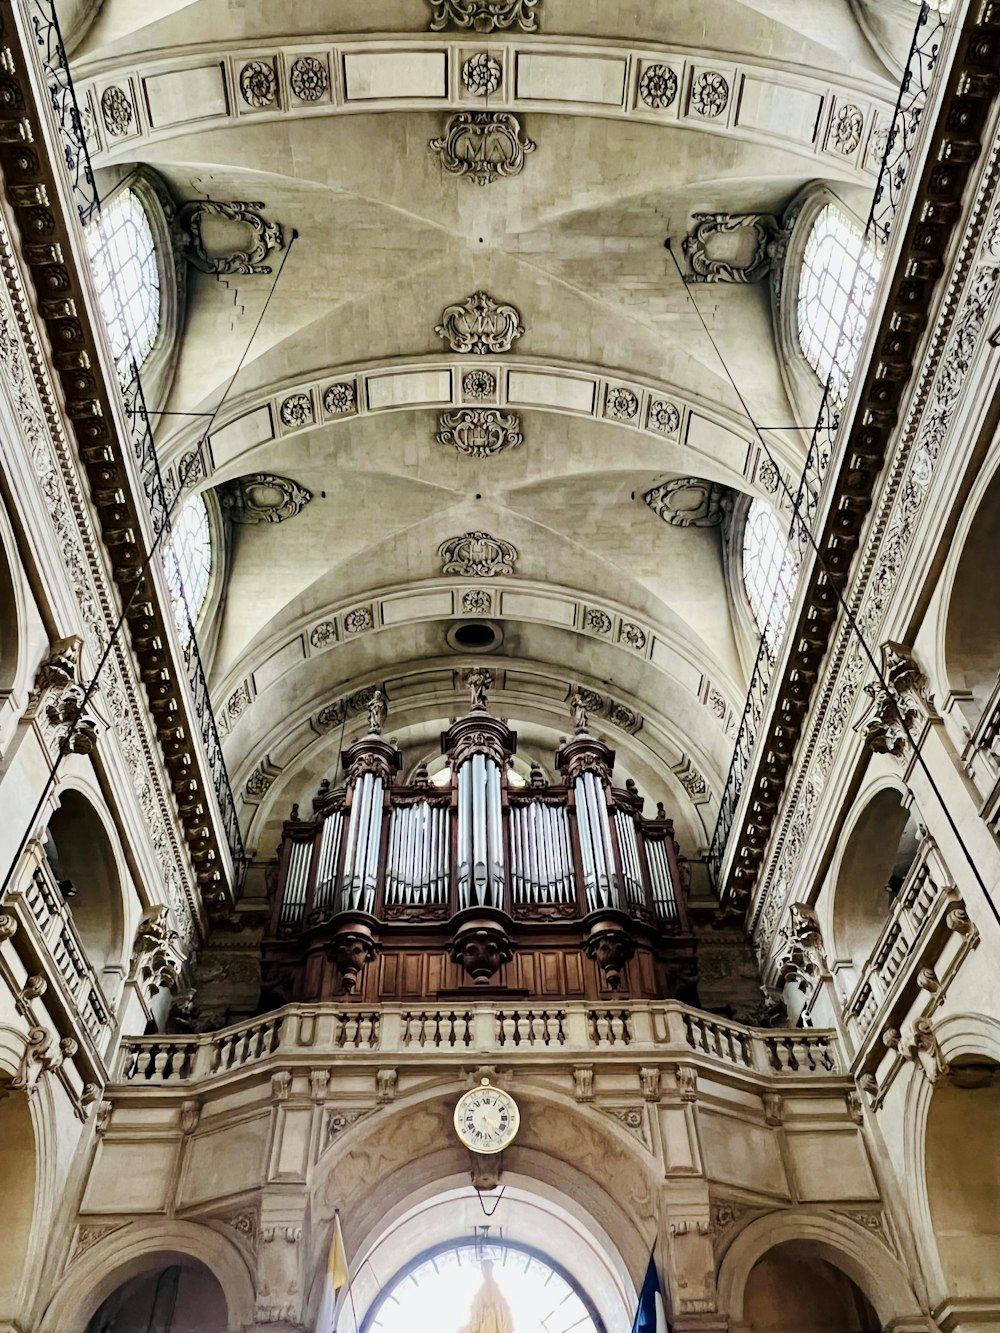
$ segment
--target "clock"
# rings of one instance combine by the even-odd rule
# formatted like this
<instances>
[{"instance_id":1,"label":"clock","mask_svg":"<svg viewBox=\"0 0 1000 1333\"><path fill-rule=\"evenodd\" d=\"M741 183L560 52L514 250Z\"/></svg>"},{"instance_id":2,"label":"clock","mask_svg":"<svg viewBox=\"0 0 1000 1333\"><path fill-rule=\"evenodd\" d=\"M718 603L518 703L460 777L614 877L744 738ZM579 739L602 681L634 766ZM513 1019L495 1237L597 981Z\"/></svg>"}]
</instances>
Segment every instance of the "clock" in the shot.
<instances>
[{"instance_id":1,"label":"clock","mask_svg":"<svg viewBox=\"0 0 1000 1333\"><path fill-rule=\"evenodd\" d=\"M461 1142L475 1154L498 1154L513 1141L519 1129L520 1115L516 1102L508 1093L491 1085L485 1077L479 1085L463 1095L457 1103L454 1114L455 1129Z\"/></svg>"}]
</instances>

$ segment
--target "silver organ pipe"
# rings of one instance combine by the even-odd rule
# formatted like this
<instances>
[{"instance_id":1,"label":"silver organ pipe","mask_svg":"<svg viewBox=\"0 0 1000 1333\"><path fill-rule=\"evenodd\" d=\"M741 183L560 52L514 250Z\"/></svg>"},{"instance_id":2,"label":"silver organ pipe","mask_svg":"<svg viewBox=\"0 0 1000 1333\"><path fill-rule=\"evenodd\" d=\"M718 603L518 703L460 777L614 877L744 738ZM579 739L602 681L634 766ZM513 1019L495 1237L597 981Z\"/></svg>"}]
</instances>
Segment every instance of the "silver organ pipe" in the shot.
<instances>
[{"instance_id":1,"label":"silver organ pipe","mask_svg":"<svg viewBox=\"0 0 1000 1333\"><path fill-rule=\"evenodd\" d=\"M614 815L624 881L622 888L625 903L630 907L636 906L645 907L645 895L639 856L639 852L635 821L626 811L618 810Z\"/></svg>"},{"instance_id":2,"label":"silver organ pipe","mask_svg":"<svg viewBox=\"0 0 1000 1333\"><path fill-rule=\"evenodd\" d=\"M385 878L385 900L387 905L416 906L447 903L447 810L422 802L412 806L396 806L391 815L388 860Z\"/></svg>"},{"instance_id":3,"label":"silver organ pipe","mask_svg":"<svg viewBox=\"0 0 1000 1333\"><path fill-rule=\"evenodd\" d=\"M280 919L282 924L294 923L300 921L304 915L307 890L313 845L311 841L293 841L290 852L283 896Z\"/></svg>"},{"instance_id":4,"label":"silver organ pipe","mask_svg":"<svg viewBox=\"0 0 1000 1333\"><path fill-rule=\"evenodd\" d=\"M342 887L341 909L373 912L377 880L383 796L383 780L371 772L362 775L355 788L350 814Z\"/></svg>"},{"instance_id":5,"label":"silver organ pipe","mask_svg":"<svg viewBox=\"0 0 1000 1333\"><path fill-rule=\"evenodd\" d=\"M499 767L493 760L477 752L463 763L459 771L458 788L459 908L481 906L504 907L504 863L501 778Z\"/></svg>"},{"instance_id":6,"label":"silver organ pipe","mask_svg":"<svg viewBox=\"0 0 1000 1333\"><path fill-rule=\"evenodd\" d=\"M581 854L585 868L589 910L618 906L618 887L607 807L602 786L594 773L585 770L577 780L575 789L580 830ZM586 818L581 823L580 816L581 807L586 811Z\"/></svg>"},{"instance_id":7,"label":"silver organ pipe","mask_svg":"<svg viewBox=\"0 0 1000 1333\"><path fill-rule=\"evenodd\" d=\"M335 895L335 878L345 821L344 813L337 812L327 816L322 825L319 846L316 884L313 905L315 909L332 905Z\"/></svg>"},{"instance_id":8,"label":"silver organ pipe","mask_svg":"<svg viewBox=\"0 0 1000 1333\"><path fill-rule=\"evenodd\" d=\"M570 902L575 900L576 888L566 806L549 806L539 802L529 801L511 806L511 881L514 900L518 904Z\"/></svg>"},{"instance_id":9,"label":"silver organ pipe","mask_svg":"<svg viewBox=\"0 0 1000 1333\"><path fill-rule=\"evenodd\" d=\"M583 791L581 777L576 784L576 802L577 830L588 913L596 910L601 904L598 894L597 870L593 850L594 837L591 831L588 805Z\"/></svg>"},{"instance_id":10,"label":"silver organ pipe","mask_svg":"<svg viewBox=\"0 0 1000 1333\"><path fill-rule=\"evenodd\" d=\"M676 896L668 857L666 839L653 840L647 837L644 842L650 874L654 912L662 920L669 923L677 923L679 918Z\"/></svg>"}]
</instances>

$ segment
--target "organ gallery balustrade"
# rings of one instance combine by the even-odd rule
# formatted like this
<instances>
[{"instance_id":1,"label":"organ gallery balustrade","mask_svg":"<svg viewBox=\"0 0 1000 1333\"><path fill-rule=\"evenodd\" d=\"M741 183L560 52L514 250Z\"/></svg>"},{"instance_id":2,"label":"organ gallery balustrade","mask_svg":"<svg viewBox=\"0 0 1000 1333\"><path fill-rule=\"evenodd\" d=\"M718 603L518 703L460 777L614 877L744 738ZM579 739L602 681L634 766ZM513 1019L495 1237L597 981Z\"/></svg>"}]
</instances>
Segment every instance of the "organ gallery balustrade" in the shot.
<instances>
[{"instance_id":1,"label":"organ gallery balustrade","mask_svg":"<svg viewBox=\"0 0 1000 1333\"><path fill-rule=\"evenodd\" d=\"M694 943L688 928L672 822L659 805L655 819L647 819L635 783L613 784L614 751L590 733L580 700L574 700L574 733L555 757L562 783L549 784L536 764L526 786L513 786L510 775L517 734L486 710L487 671L469 672L472 709L441 737L449 768L448 786L433 785L422 767L411 784L396 783L403 756L382 734L386 701L377 691L369 708L370 733L343 753L344 786L321 785L308 819L295 807L285 826L271 885L271 926L264 944L264 986L274 1003L320 999L347 992L373 1000L446 995L485 987L522 996L599 996L611 992L656 998L696 999Z\"/></svg>"}]
</instances>

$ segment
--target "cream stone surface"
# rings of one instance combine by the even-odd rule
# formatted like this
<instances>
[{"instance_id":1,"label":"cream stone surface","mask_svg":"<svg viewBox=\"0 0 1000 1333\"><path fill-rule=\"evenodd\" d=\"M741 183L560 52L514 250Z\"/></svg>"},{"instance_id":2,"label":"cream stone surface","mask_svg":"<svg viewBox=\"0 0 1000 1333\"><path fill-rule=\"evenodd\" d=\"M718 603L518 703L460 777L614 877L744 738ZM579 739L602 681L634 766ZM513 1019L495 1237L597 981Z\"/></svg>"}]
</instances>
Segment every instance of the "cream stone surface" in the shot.
<instances>
[{"instance_id":1,"label":"cream stone surface","mask_svg":"<svg viewBox=\"0 0 1000 1333\"><path fill-rule=\"evenodd\" d=\"M416 1266L461 1244L551 1263L585 1302L581 1333L628 1333L652 1255L674 1333L975 1333L1000 1328L1000 623L992 581L999 551L1000 15L993 0L959 0L924 11L910 0L302 0L11 0L0 22L0 1333L377 1333L385 1299L410 1319ZM850 388L813 435L824 392L799 333L801 278L816 220L830 204L877 237L878 262ZM162 317L139 392L105 328L82 228L132 191L149 219ZM797 540L789 628L763 651L743 579L748 515L764 501ZM166 529L190 495L204 500L213 549L194 640L170 603ZM463 730L478 760L509 727L499 816L469 813L495 840L461 871L460 762L440 737ZM459 899L458 878L513 886L521 815L555 863L542 818L565 816L569 893ZM473 1158L454 1134L454 1105L485 1077L517 1100L521 1128L496 1162ZM404 874L390 904L385 865L414 866L440 814L450 861L444 898ZM565 775L582 745L610 830L585 843L585 787ZM830 289L825 347L843 363L842 302ZM337 1222L350 1284L334 1291L327 1268ZM484 1333L443 1301L435 1328ZM678 921L664 924L659 848ZM604 888L585 856L613 850Z\"/></svg>"}]
</instances>

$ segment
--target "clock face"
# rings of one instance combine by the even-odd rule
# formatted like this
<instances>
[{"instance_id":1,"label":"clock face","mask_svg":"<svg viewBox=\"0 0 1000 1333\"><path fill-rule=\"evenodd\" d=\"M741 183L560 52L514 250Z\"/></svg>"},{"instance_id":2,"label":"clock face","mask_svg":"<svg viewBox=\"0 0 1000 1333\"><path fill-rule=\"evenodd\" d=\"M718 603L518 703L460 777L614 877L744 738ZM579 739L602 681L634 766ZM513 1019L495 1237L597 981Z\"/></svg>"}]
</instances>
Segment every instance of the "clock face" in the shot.
<instances>
[{"instance_id":1,"label":"clock face","mask_svg":"<svg viewBox=\"0 0 1000 1333\"><path fill-rule=\"evenodd\" d=\"M513 1098L505 1092L489 1084L485 1083L463 1095L456 1106L454 1117L456 1131L461 1141L472 1151L485 1154L499 1153L512 1142L519 1129L519 1110Z\"/></svg>"}]
</instances>

